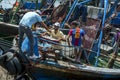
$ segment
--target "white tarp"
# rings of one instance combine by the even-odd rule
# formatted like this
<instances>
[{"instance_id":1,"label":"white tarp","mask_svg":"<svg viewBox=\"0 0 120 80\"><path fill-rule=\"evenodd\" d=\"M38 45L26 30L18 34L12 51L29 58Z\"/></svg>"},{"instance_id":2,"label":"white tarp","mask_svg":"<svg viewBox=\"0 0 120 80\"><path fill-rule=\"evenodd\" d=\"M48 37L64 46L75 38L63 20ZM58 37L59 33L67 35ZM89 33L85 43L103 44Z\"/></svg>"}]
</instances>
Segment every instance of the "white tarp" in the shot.
<instances>
[{"instance_id":1,"label":"white tarp","mask_svg":"<svg viewBox=\"0 0 120 80\"><path fill-rule=\"evenodd\" d=\"M7 9L12 9L14 4L15 4L16 0L2 0L0 3L0 7L4 9L4 10Z\"/></svg>"}]
</instances>

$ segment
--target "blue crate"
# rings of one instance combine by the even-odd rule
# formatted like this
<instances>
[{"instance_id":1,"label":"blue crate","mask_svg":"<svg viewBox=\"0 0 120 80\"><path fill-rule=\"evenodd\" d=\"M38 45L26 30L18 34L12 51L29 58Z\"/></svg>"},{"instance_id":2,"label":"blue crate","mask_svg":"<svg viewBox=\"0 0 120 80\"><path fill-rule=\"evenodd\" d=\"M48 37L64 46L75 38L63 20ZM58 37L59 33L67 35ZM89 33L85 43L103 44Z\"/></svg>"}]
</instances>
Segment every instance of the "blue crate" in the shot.
<instances>
[{"instance_id":1,"label":"blue crate","mask_svg":"<svg viewBox=\"0 0 120 80\"><path fill-rule=\"evenodd\" d=\"M25 2L24 4L24 8L27 9L36 9L36 3L30 2ZM40 7L41 3L38 3L38 9Z\"/></svg>"}]
</instances>

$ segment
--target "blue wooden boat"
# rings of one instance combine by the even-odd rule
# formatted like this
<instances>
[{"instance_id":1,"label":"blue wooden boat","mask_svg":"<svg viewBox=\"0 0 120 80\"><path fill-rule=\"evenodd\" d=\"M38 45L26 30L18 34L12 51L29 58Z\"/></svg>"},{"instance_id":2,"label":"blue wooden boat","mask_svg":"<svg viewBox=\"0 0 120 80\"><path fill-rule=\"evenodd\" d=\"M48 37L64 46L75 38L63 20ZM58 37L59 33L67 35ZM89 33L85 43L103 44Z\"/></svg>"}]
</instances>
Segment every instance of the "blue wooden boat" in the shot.
<instances>
[{"instance_id":1,"label":"blue wooden boat","mask_svg":"<svg viewBox=\"0 0 120 80\"><path fill-rule=\"evenodd\" d=\"M56 80L58 79L63 80L76 79L74 80L83 79L119 79L120 77L120 73L119 66L116 69L114 68L100 67L100 64L98 67L92 66L95 64L87 65L78 63L73 60L75 59L69 56L66 56L64 55L62 60L57 60L57 62L54 61L54 57L55 57L53 54L53 58L46 57L49 59L44 61L42 60L31 60L24 55L19 53L17 47L13 47L3 53L3 49L0 50L0 51L3 55L0 56L0 62L3 67L8 70L8 71L11 75L15 75L19 77L20 78L26 78L26 76L28 76L34 80L38 80L42 78L44 78L42 79L48 78L52 80ZM89 26L85 27L84 25L83 29L87 31L87 35L91 38L95 39L97 34L94 34L98 32L98 29L100 25L100 20L99 20L88 18L88 19L91 24L88 23L87 25ZM94 41L92 40L88 42L86 39L86 45L87 43L86 50L87 50L91 52L91 54L89 58L89 60L93 60L94 59L94 61L96 60L95 56L98 54L94 51L90 50L90 48L93 49L91 48L95 49L93 45L94 45L93 43ZM2 23L1 21L1 28L3 25L3 28L1 29L5 28L5 30L2 30L4 32L7 28L4 27L6 27L10 26L8 31L12 31L8 33L10 33L15 35L17 32L18 27L15 24L14 26L10 24ZM63 29L62 31L67 34L68 33L68 29ZM92 24L96 24L97 25L93 28ZM89 35L90 33L90 32L94 33L92 35L94 36ZM67 49L70 47L67 47L63 49ZM48 53L48 54L53 52L45 52ZM116 61L115 64L113 64L117 66L118 64L116 65ZM105 54L100 54L103 55L105 56ZM104 51L103 49L100 50ZM118 59L117 64L119 61ZM110 56L109 58L107 57L109 60ZM70 56L70 51L69 54ZM13 31L14 29L14 33ZM107 52L106 50L105 52ZM94 58L92 59L90 58ZM12 67L9 67L10 66Z\"/></svg>"},{"instance_id":2,"label":"blue wooden boat","mask_svg":"<svg viewBox=\"0 0 120 80\"><path fill-rule=\"evenodd\" d=\"M68 48L71 48L67 46L63 46L65 51L63 56L63 59L58 59L56 63L56 61L54 61L55 55L56 53L53 51L49 52L45 52L46 54L53 53L52 61L50 55L47 58L46 56L47 60L41 60L37 59L33 60L30 59L24 54L19 53L18 49L17 47L13 47L9 49L10 50L4 52L4 51L1 47L0 49L0 53L2 54L0 57L0 65L7 70L11 75L15 75L15 78L20 80L23 78L27 80L30 78L33 80L40 80L41 78L46 79L46 77L50 79L47 80L69 80L74 79L72 80L87 79L92 79L90 80L99 79L99 80L104 79L108 80L115 79L120 79L120 68L119 64L120 64L119 56L113 55L115 58L111 56L111 55L114 49L112 44L112 46L104 44L101 44L102 34L101 26L100 26L101 24L103 28L104 27L106 14L104 14L103 19L103 20L88 18L88 21L85 26L81 27L88 33L86 33L87 35L85 48L84 50L88 52L87 55L89 52L89 58L91 65L84 64L80 64L80 63L74 61L74 57L71 57L70 50L67 53ZM7 33L4 31L9 31L9 33L14 34L16 34L18 31L18 26L4 23L0 23L0 25L2 33ZM112 68L109 64L103 62L107 61L107 62L111 60L114 63L110 63L113 64L112 66ZM68 34L68 29L62 29L63 33ZM112 35L112 37L110 40L114 37ZM107 47L110 47L106 49L104 49ZM68 18L64 19L67 20L67 19ZM8 26L9 28L9 29L7 28ZM99 51L100 49L101 51L101 52ZM86 53L84 52L83 52L84 54ZM110 54L107 53L110 52ZM106 1L108 0L104 0ZM104 13L106 13L105 11ZM102 47L106 47L104 48ZM104 65L102 64L104 63ZM68 16L69 18L69 15ZM93 26L94 25L96 26ZM103 58L105 59L102 59ZM114 60L115 59L117 60ZM84 63L84 60L83 61ZM102 65L99 65L100 64Z\"/></svg>"}]
</instances>

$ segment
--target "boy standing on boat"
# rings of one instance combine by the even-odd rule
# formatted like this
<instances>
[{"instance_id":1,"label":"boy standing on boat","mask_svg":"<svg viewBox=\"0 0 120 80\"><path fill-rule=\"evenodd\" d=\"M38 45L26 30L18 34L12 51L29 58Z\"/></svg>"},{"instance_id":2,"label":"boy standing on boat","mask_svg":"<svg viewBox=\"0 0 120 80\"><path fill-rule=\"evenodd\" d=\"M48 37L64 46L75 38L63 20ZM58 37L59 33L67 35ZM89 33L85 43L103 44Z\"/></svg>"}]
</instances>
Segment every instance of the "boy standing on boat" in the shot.
<instances>
[{"instance_id":1,"label":"boy standing on boat","mask_svg":"<svg viewBox=\"0 0 120 80\"><path fill-rule=\"evenodd\" d=\"M72 25L73 24L74 24L76 28L74 29L70 29L67 39L69 47L70 45L70 40L69 39L71 35L71 40L72 38L71 43L74 48L75 60L75 61L80 62L81 52L82 43L85 43L83 41L85 40L84 35L85 35L85 31L82 29L80 29L79 23L77 21L73 21Z\"/></svg>"},{"instance_id":2,"label":"boy standing on boat","mask_svg":"<svg viewBox=\"0 0 120 80\"><path fill-rule=\"evenodd\" d=\"M49 30L48 32L44 33L44 35L47 34L51 36L49 37L56 39L56 41L60 43L61 45L61 41L66 39L65 38L65 37L62 31L59 30L60 26L60 24L61 23L57 22L53 24L54 28L53 30ZM52 45L53 50L56 51L54 50L59 50L60 51L59 55L62 56L63 55L62 50L62 46L58 45ZM57 58L62 58L60 57L59 57Z\"/></svg>"},{"instance_id":3,"label":"boy standing on boat","mask_svg":"<svg viewBox=\"0 0 120 80\"><path fill-rule=\"evenodd\" d=\"M47 26L46 25L42 20L41 15L40 17L41 13L38 9L36 12L27 12L22 18L19 24L19 36L20 34L19 41L19 47L20 51L19 49L20 53L23 52L21 50L21 46L24 34L26 34L26 35L28 38L30 42L30 52L29 56L33 56L33 40L32 27L34 24L38 22L42 24L42 26L48 30Z\"/></svg>"}]
</instances>

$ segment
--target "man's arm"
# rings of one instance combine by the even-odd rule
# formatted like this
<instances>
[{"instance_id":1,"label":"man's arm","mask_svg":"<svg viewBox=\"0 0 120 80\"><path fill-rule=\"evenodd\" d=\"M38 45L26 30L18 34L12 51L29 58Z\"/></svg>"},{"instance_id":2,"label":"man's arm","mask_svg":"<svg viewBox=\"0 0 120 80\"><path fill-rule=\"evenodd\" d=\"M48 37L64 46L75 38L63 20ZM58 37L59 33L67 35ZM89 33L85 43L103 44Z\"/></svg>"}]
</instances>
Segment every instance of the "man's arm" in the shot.
<instances>
[{"instance_id":1,"label":"man's arm","mask_svg":"<svg viewBox=\"0 0 120 80\"><path fill-rule=\"evenodd\" d=\"M49 32L51 32L51 31L44 22L40 22L45 29Z\"/></svg>"},{"instance_id":2,"label":"man's arm","mask_svg":"<svg viewBox=\"0 0 120 80\"><path fill-rule=\"evenodd\" d=\"M72 29L70 29L67 37L67 41L69 46L70 46L70 40L69 39L72 34Z\"/></svg>"},{"instance_id":3,"label":"man's arm","mask_svg":"<svg viewBox=\"0 0 120 80\"><path fill-rule=\"evenodd\" d=\"M83 47L82 45L83 48L85 44L85 35L86 35L84 30L81 30L82 42Z\"/></svg>"},{"instance_id":4,"label":"man's arm","mask_svg":"<svg viewBox=\"0 0 120 80\"><path fill-rule=\"evenodd\" d=\"M85 43L85 34L83 37L82 43L83 41L83 46L81 47L84 47Z\"/></svg>"},{"instance_id":5,"label":"man's arm","mask_svg":"<svg viewBox=\"0 0 120 80\"><path fill-rule=\"evenodd\" d=\"M68 45L70 46L70 40L69 42L70 35L68 35L67 38Z\"/></svg>"},{"instance_id":6,"label":"man's arm","mask_svg":"<svg viewBox=\"0 0 120 80\"><path fill-rule=\"evenodd\" d=\"M64 36L63 32L61 32L61 39L60 40L66 41L65 34Z\"/></svg>"},{"instance_id":7,"label":"man's arm","mask_svg":"<svg viewBox=\"0 0 120 80\"><path fill-rule=\"evenodd\" d=\"M113 13L115 14L112 14L111 18L113 19L116 15L118 13Z\"/></svg>"},{"instance_id":8,"label":"man's arm","mask_svg":"<svg viewBox=\"0 0 120 80\"><path fill-rule=\"evenodd\" d=\"M65 23L64 27L65 25L65 27L70 29L72 27L67 23Z\"/></svg>"}]
</instances>

